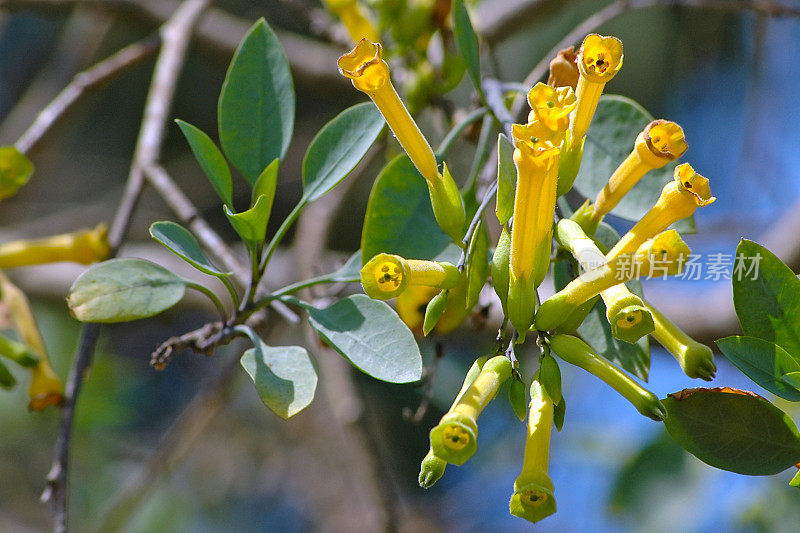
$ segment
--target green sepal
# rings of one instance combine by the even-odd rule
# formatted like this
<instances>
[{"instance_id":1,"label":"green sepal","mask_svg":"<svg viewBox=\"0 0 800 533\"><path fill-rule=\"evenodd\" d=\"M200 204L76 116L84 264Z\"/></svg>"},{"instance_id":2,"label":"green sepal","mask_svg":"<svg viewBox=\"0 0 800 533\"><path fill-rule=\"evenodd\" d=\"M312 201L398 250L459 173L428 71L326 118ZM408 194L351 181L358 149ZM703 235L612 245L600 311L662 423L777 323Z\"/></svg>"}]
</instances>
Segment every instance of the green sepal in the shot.
<instances>
[{"instance_id":1,"label":"green sepal","mask_svg":"<svg viewBox=\"0 0 800 533\"><path fill-rule=\"evenodd\" d=\"M257 200L253 207L241 213L234 213L226 204L222 207L231 225L247 245L252 249L262 244L266 237L267 223L270 208L273 201L262 194Z\"/></svg>"},{"instance_id":2,"label":"green sepal","mask_svg":"<svg viewBox=\"0 0 800 533\"><path fill-rule=\"evenodd\" d=\"M547 473L537 470L520 474L514 484L514 492L509 503L509 509L511 514L535 523L556 512L556 502L553 492L553 484ZM532 497L538 498L536 502L531 501Z\"/></svg>"},{"instance_id":3,"label":"green sepal","mask_svg":"<svg viewBox=\"0 0 800 533\"><path fill-rule=\"evenodd\" d=\"M561 196L569 192L573 185L580 169L586 137L574 146L572 146L570 131L567 130L563 146L570 147L565 150L562 150L559 157L559 163L557 189L556 196Z\"/></svg>"},{"instance_id":4,"label":"green sepal","mask_svg":"<svg viewBox=\"0 0 800 533\"><path fill-rule=\"evenodd\" d=\"M31 368L37 366L40 360L38 356L26 345L18 341L13 340L1 335L0 336L0 355L5 357L24 367Z\"/></svg>"},{"instance_id":5,"label":"green sepal","mask_svg":"<svg viewBox=\"0 0 800 533\"><path fill-rule=\"evenodd\" d=\"M562 395L561 401L554 405L554 424L558 432L562 432L561 431L563 427L565 418L566 402Z\"/></svg>"},{"instance_id":6,"label":"green sepal","mask_svg":"<svg viewBox=\"0 0 800 533\"><path fill-rule=\"evenodd\" d=\"M595 220L592 216L594 209L593 204L588 199L568 218L577 223L588 237L594 237L597 230L602 219L602 217Z\"/></svg>"},{"instance_id":7,"label":"green sepal","mask_svg":"<svg viewBox=\"0 0 800 533\"><path fill-rule=\"evenodd\" d=\"M515 376L514 376L508 389L509 401L514 412L521 422L524 421L527 415L527 388L523 382Z\"/></svg>"},{"instance_id":8,"label":"green sepal","mask_svg":"<svg viewBox=\"0 0 800 533\"><path fill-rule=\"evenodd\" d=\"M566 319L554 329L558 333L564 333L568 334L575 333L582 324L594 307L597 302L601 297L598 295L588 300L571 311Z\"/></svg>"},{"instance_id":9,"label":"green sepal","mask_svg":"<svg viewBox=\"0 0 800 533\"><path fill-rule=\"evenodd\" d=\"M467 308L471 309L478 303L479 295L486 281L488 270L488 237L482 219L478 224L469 243L466 267L467 289Z\"/></svg>"},{"instance_id":10,"label":"green sepal","mask_svg":"<svg viewBox=\"0 0 800 533\"><path fill-rule=\"evenodd\" d=\"M536 330L547 331L553 330L566 321L566 319L578 308L567 301L565 292L562 290L544 301L536 312L535 317Z\"/></svg>"},{"instance_id":11,"label":"green sepal","mask_svg":"<svg viewBox=\"0 0 800 533\"><path fill-rule=\"evenodd\" d=\"M560 403L562 398L561 381L561 373L557 362L551 355L546 355L541 359L540 368L538 372L538 378L545 390L552 400L554 404Z\"/></svg>"},{"instance_id":12,"label":"green sepal","mask_svg":"<svg viewBox=\"0 0 800 533\"><path fill-rule=\"evenodd\" d=\"M2 362L0 362L0 388L9 389L16 385L17 381L16 379Z\"/></svg>"},{"instance_id":13,"label":"green sepal","mask_svg":"<svg viewBox=\"0 0 800 533\"><path fill-rule=\"evenodd\" d=\"M435 177L433 181L427 181L431 205L438 224L443 231L456 243L461 243L464 236L465 212L463 201L458 187L445 164L443 164L443 172Z\"/></svg>"},{"instance_id":14,"label":"green sepal","mask_svg":"<svg viewBox=\"0 0 800 533\"><path fill-rule=\"evenodd\" d=\"M445 460L435 455L431 448L421 463L418 479L420 487L427 489L431 487L443 476L447 463Z\"/></svg>"},{"instance_id":15,"label":"green sepal","mask_svg":"<svg viewBox=\"0 0 800 533\"><path fill-rule=\"evenodd\" d=\"M443 290L431 299L426 308L423 325L423 334L426 336L432 331L445 311L446 311L449 300L449 290Z\"/></svg>"},{"instance_id":16,"label":"green sepal","mask_svg":"<svg viewBox=\"0 0 800 533\"><path fill-rule=\"evenodd\" d=\"M464 464L477 450L477 438L478 428L475 420L460 413L447 413L441 420L439 424L430 431L430 437L431 447L435 455L447 462L460 466Z\"/></svg>"},{"instance_id":17,"label":"green sepal","mask_svg":"<svg viewBox=\"0 0 800 533\"><path fill-rule=\"evenodd\" d=\"M34 171L34 166L32 162L14 146L0 147L0 200L8 198L16 194L19 189L27 183Z\"/></svg>"},{"instance_id":18,"label":"green sepal","mask_svg":"<svg viewBox=\"0 0 800 533\"><path fill-rule=\"evenodd\" d=\"M533 279L529 278L517 278L510 272L509 289L507 303L507 314L509 319L519 334L518 343L524 342L526 334L534 322L534 318L536 314L536 285Z\"/></svg>"},{"instance_id":19,"label":"green sepal","mask_svg":"<svg viewBox=\"0 0 800 533\"><path fill-rule=\"evenodd\" d=\"M504 314L508 314L507 307L510 273L510 267L509 258L511 242L511 235L506 226L503 226L502 232L495 248L492 260L491 269L492 285L495 292L500 300Z\"/></svg>"}]
</instances>

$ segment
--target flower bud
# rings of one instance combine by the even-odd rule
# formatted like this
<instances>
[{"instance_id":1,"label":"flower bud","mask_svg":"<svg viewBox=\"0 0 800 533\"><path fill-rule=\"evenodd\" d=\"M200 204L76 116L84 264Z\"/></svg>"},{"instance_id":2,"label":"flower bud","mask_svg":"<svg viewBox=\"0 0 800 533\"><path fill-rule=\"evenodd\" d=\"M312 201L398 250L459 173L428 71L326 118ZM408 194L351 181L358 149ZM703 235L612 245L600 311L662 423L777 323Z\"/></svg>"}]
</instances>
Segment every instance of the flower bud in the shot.
<instances>
[{"instance_id":1,"label":"flower bud","mask_svg":"<svg viewBox=\"0 0 800 533\"><path fill-rule=\"evenodd\" d=\"M580 367L598 377L609 385L634 405L641 414L658 421L664 420L667 411L655 395L641 386L610 362L596 354L584 341L573 336L557 334L550 338L550 345L553 351L566 362Z\"/></svg>"},{"instance_id":2,"label":"flower bud","mask_svg":"<svg viewBox=\"0 0 800 533\"><path fill-rule=\"evenodd\" d=\"M655 321L655 329L653 336L662 346L676 358L685 374L691 378L698 378L710 381L714 378L716 371L716 366L713 359L713 352L711 348L694 340L651 305L646 303Z\"/></svg>"},{"instance_id":3,"label":"flower bud","mask_svg":"<svg viewBox=\"0 0 800 533\"><path fill-rule=\"evenodd\" d=\"M711 196L708 179L696 173L687 162L676 167L673 180L665 185L658 200L651 210L624 235L607 255L610 260L624 254L631 254L646 241L664 230L675 222L692 215L697 207L702 207L712 203L717 199Z\"/></svg>"},{"instance_id":4,"label":"flower bud","mask_svg":"<svg viewBox=\"0 0 800 533\"><path fill-rule=\"evenodd\" d=\"M111 250L107 240L107 227L104 223L91 230L84 230L39 239L23 240L8 242L0 245L0 268L4 269L64 261L69 261L84 264L89 264L107 259L110 255Z\"/></svg>"},{"instance_id":5,"label":"flower bud","mask_svg":"<svg viewBox=\"0 0 800 533\"><path fill-rule=\"evenodd\" d=\"M435 296L428 304L425 313L423 324L423 333L426 337L435 326L446 310L448 306L449 291L444 290Z\"/></svg>"},{"instance_id":6,"label":"flower bud","mask_svg":"<svg viewBox=\"0 0 800 533\"><path fill-rule=\"evenodd\" d=\"M420 472L418 478L419 485L423 488L427 489L434 485L442 476L444 473L447 463L446 461L438 457L430 450L421 463Z\"/></svg>"},{"instance_id":7,"label":"flower bud","mask_svg":"<svg viewBox=\"0 0 800 533\"><path fill-rule=\"evenodd\" d=\"M437 222L441 229L455 242L460 244L464 236L465 212L462 198L458 187L448 169L444 163L443 172L427 182L432 209Z\"/></svg>"},{"instance_id":8,"label":"flower bud","mask_svg":"<svg viewBox=\"0 0 800 533\"><path fill-rule=\"evenodd\" d=\"M491 265L491 271L492 285L495 292L500 300L504 314L507 314L507 301L509 286L510 269L509 260L511 241L511 237L506 225L503 228L494 252Z\"/></svg>"},{"instance_id":9,"label":"flower bud","mask_svg":"<svg viewBox=\"0 0 800 533\"><path fill-rule=\"evenodd\" d=\"M630 190L649 170L661 168L669 162L679 158L688 148L683 131L678 124L664 120L655 120L649 124L637 137L633 151L629 155L615 171L604 188L599 193L594 205L593 219L599 220L602 216L611 211Z\"/></svg>"},{"instance_id":10,"label":"flower bud","mask_svg":"<svg viewBox=\"0 0 800 533\"><path fill-rule=\"evenodd\" d=\"M504 356L498 356L486 361L475 380L459 396L451 409L430 432L431 445L435 455L450 463L461 465L472 456L477 449L477 418L486 406L496 395L500 387L511 375L511 361Z\"/></svg>"},{"instance_id":11,"label":"flower bud","mask_svg":"<svg viewBox=\"0 0 800 533\"><path fill-rule=\"evenodd\" d=\"M443 289L448 289L454 287L462 281L462 273L451 263L419 260L407 260L397 255L383 254L375 255L361 270L361 281L366 294L372 298L382 300L392 298L400 294L410 285L421 285Z\"/></svg>"},{"instance_id":12,"label":"flower bud","mask_svg":"<svg viewBox=\"0 0 800 533\"><path fill-rule=\"evenodd\" d=\"M531 398L529 409L527 432L522 470L514 483L514 492L509 503L510 514L535 523L556 512L556 503L553 491L553 484L548 474L549 446L554 413L553 401L538 380L533 380L530 390Z\"/></svg>"},{"instance_id":13,"label":"flower bud","mask_svg":"<svg viewBox=\"0 0 800 533\"><path fill-rule=\"evenodd\" d=\"M381 56L381 44L362 38L353 50L338 59L339 72L351 80L355 88L367 94L377 106L394 134L421 174L429 182L434 181L439 174L434 154L430 146L404 105L391 82L389 67Z\"/></svg>"}]
</instances>

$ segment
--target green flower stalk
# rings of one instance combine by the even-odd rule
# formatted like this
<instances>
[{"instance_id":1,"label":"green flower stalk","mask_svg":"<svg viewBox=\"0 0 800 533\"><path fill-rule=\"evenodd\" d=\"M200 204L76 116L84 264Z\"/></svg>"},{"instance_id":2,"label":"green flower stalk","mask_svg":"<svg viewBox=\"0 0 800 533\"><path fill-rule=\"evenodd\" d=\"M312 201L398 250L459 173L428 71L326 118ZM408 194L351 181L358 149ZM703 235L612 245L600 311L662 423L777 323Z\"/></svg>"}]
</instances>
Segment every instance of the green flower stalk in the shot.
<instances>
[{"instance_id":1,"label":"green flower stalk","mask_svg":"<svg viewBox=\"0 0 800 533\"><path fill-rule=\"evenodd\" d=\"M523 464L521 473L514 482L514 492L509 502L510 514L535 523L557 512L553 484L548 474L549 446L554 413L553 401L549 396L540 382L534 379L530 387L531 400L530 404Z\"/></svg>"},{"instance_id":2,"label":"green flower stalk","mask_svg":"<svg viewBox=\"0 0 800 533\"><path fill-rule=\"evenodd\" d=\"M681 272L689 256L690 250L675 230L668 230L642 244L633 256L626 255L621 257L611 258L606 255L606 263L587 272L572 281L563 289L545 301L536 312L535 322L537 330L546 331L555 329L579 306L589 299L614 286L639 277L656 273L663 275L676 275Z\"/></svg>"},{"instance_id":3,"label":"green flower stalk","mask_svg":"<svg viewBox=\"0 0 800 533\"><path fill-rule=\"evenodd\" d=\"M431 446L435 455L449 463L460 465L464 464L477 450L477 419L482 411L495 396L503 382L510 378L512 369L510 360L504 356L497 356L487 361L474 381L460 396L448 413L444 415L439 424L430 431Z\"/></svg>"},{"instance_id":4,"label":"green flower stalk","mask_svg":"<svg viewBox=\"0 0 800 533\"><path fill-rule=\"evenodd\" d=\"M463 280L463 274L452 263L420 260L408 260L396 255L382 253L377 255L364 265L360 272L362 285L367 295L374 299L384 300L399 296L407 287L418 285L448 289L453 288Z\"/></svg>"},{"instance_id":5,"label":"green flower stalk","mask_svg":"<svg viewBox=\"0 0 800 533\"><path fill-rule=\"evenodd\" d=\"M382 58L382 48L379 43L361 39L354 49L339 58L338 63L340 73L351 80L355 88L365 93L373 100L398 140L420 173L426 180L435 217L439 225L455 242L459 242L463 236L465 217L463 201L452 177L444 166L443 173L439 173L433 151L403 103L392 84L388 65Z\"/></svg>"},{"instance_id":6,"label":"green flower stalk","mask_svg":"<svg viewBox=\"0 0 800 533\"><path fill-rule=\"evenodd\" d=\"M421 487L427 489L434 485L442 476L448 462L436 455L431 445L430 450L421 463L421 467L418 480ZM481 356L473 362L465 377L464 381L460 390L453 402L448 413L453 410L461 398L478 377L489 356Z\"/></svg>"},{"instance_id":7,"label":"green flower stalk","mask_svg":"<svg viewBox=\"0 0 800 533\"><path fill-rule=\"evenodd\" d=\"M649 303L646 304L655 321L655 330L652 335L662 346L676 358L685 374L691 378L698 378L710 381L714 378L716 371L716 366L713 359L713 352L711 348L694 340Z\"/></svg>"},{"instance_id":8,"label":"green flower stalk","mask_svg":"<svg viewBox=\"0 0 800 533\"><path fill-rule=\"evenodd\" d=\"M559 148L551 142L552 132L540 122L536 121L525 125L513 125L513 132L516 146L514 158L518 173L517 185L515 193L514 214L509 255L510 273L507 307L509 319L520 334L520 341L524 340L525 334L532 324L535 312L536 289L544 279L550 263L553 217L555 207Z\"/></svg>"},{"instance_id":9,"label":"green flower stalk","mask_svg":"<svg viewBox=\"0 0 800 533\"><path fill-rule=\"evenodd\" d=\"M604 381L634 405L641 414L657 421L663 420L666 415L666 410L657 397L651 392L642 387L620 369L605 359L596 354L588 344L575 336L558 334L551 337L549 342L552 350L566 362L582 368Z\"/></svg>"},{"instance_id":10,"label":"green flower stalk","mask_svg":"<svg viewBox=\"0 0 800 533\"><path fill-rule=\"evenodd\" d=\"M630 343L634 343L654 330L654 324L653 317L641 298L631 292L623 282L600 292L606 307L606 316L611 326L614 337ZM587 236L576 222L568 219L561 219L556 227L556 240L577 259L586 272L606 263L605 257L596 245L594 241Z\"/></svg>"},{"instance_id":11,"label":"green flower stalk","mask_svg":"<svg viewBox=\"0 0 800 533\"><path fill-rule=\"evenodd\" d=\"M688 148L682 128L676 123L664 120L655 120L648 124L642 132L637 136L633 150L614 172L608 182L598 195L594 204L592 218L598 221L606 214L611 211L630 190L648 171L660 168L683 155Z\"/></svg>"},{"instance_id":12,"label":"green flower stalk","mask_svg":"<svg viewBox=\"0 0 800 533\"><path fill-rule=\"evenodd\" d=\"M711 195L708 179L696 173L687 162L676 167L674 174L674 179L665 185L658 200L651 210L624 235L612 249L607 256L609 260L634 251L644 242L664 230L676 221L683 219L692 215L697 208L709 205L717 199Z\"/></svg>"}]
</instances>

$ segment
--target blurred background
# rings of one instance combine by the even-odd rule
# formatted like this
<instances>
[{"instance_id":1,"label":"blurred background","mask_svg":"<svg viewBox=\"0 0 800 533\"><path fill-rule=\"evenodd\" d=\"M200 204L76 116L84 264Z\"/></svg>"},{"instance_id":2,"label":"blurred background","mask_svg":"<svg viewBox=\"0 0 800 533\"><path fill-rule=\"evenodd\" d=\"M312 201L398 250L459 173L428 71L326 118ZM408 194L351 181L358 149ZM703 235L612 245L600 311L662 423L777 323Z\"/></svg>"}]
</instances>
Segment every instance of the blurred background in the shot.
<instances>
[{"instance_id":1,"label":"blurred background","mask_svg":"<svg viewBox=\"0 0 800 533\"><path fill-rule=\"evenodd\" d=\"M450 466L438 484L426 492L417 486L418 466L428 447L427 433L451 402L472 359L491 349L495 333L480 321L469 320L457 336L420 341L427 363L433 362L436 342L442 349L429 407L418 422L407 420L423 400L425 388L382 384L337 363L339 355L317 346L321 378L314 404L290 421L282 421L265 408L237 360L245 345L233 344L208 358L184 352L161 373L148 366L150 352L165 339L203 325L212 310L189 298L160 317L102 329L100 349L79 401L72 452L70 499L73 531L450 531L523 531L534 526L508 515L508 498L521 464L524 430L501 393L481 418L479 453L463 467ZM691 148L684 159L710 179L717 203L696 213L697 234L686 238L694 252L733 254L741 236L763 243L797 270L800 220L800 101L795 94L800 82L800 19L797 1L760 2L760 11L732 2L633 2L592 31L618 36L625 45L625 66L605 91L633 97L655 116L681 123ZM663 431L597 379L564 364L565 428L553 436L551 467L559 512L534 527L541 531L796 531L800 520L800 492L787 486L791 472L768 478L745 477L712 469L681 450ZM302 0L217 1L191 45L170 116L216 132L216 99L235 45L253 21L263 15L280 36L293 69L298 102L295 134L281 173L271 227L273 231L300 198L300 163L313 134L339 111L365 98L337 74L335 60L345 50L346 37L317 2ZM81 99L29 155L37 167L30 184L0 208L0 237L4 240L67 231L112 219L128 173L153 65L152 56ZM103 1L0 1L0 146L14 143L51 99L79 72L156 29L180 2L143 0ZM0 532L46 531L52 527L48 509L38 501L53 454L58 412L27 413L26 384L21 373L22 386L0 394ZM576 26L611 3L592 0L484 0L470 4L476 28L491 48L488 71L503 81L521 81ZM279 286L302 275L328 272L359 247L361 225L371 185L386 157L398 150L390 145L342 189L304 218L269 272L268 285ZM737 332L729 279L646 283L647 296L688 331L708 342ZM63 298L80 268L60 265L9 272L31 297L58 375L67 377L81 327L69 315ZM234 240L215 197L175 124L170 123L161 161L215 229ZM146 257L182 269L146 235L150 222L173 217L156 192L145 192L122 254ZM698 384L687 378L669 355L653 345L649 388L660 396ZM800 421L798 409L758 388L721 357L713 385L755 389ZM448 106L435 101L421 112L420 123L435 147L444 136ZM271 345L304 343L304 329L276 318L270 326ZM468 171L475 141L461 138L452 152L454 174ZM470 108L472 89L466 77L448 97L457 110ZM236 200L244 205L250 194L243 179L234 184Z\"/></svg>"}]
</instances>

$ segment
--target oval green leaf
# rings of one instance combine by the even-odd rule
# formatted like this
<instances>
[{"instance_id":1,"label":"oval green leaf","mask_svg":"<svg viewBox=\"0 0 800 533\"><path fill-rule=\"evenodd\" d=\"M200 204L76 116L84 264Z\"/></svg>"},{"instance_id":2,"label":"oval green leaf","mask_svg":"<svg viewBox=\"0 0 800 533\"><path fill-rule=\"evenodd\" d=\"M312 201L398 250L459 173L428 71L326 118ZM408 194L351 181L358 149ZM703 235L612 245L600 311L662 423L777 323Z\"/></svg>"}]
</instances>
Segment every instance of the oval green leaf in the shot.
<instances>
[{"instance_id":1,"label":"oval green leaf","mask_svg":"<svg viewBox=\"0 0 800 533\"><path fill-rule=\"evenodd\" d=\"M363 263L380 253L392 253L407 258L433 260L447 248L451 240L438 226L432 210L426 182L406 155L401 155L391 161L382 171L374 183L366 211L361 244Z\"/></svg>"},{"instance_id":2,"label":"oval green leaf","mask_svg":"<svg viewBox=\"0 0 800 533\"><path fill-rule=\"evenodd\" d=\"M458 49L462 58L464 58L468 72L477 91L482 95L483 91L481 86L480 65L479 43L470 19L469 13L463 0L455 0L453 7L453 16L454 32Z\"/></svg>"},{"instance_id":3,"label":"oval green leaf","mask_svg":"<svg viewBox=\"0 0 800 533\"><path fill-rule=\"evenodd\" d=\"M265 405L281 418L288 419L304 409L313 401L318 379L316 368L310 355L305 348L297 346L273 347L267 345L251 330L250 336L255 346L245 352L240 361L242 366L253 381L257 391Z\"/></svg>"},{"instance_id":4,"label":"oval green leaf","mask_svg":"<svg viewBox=\"0 0 800 533\"><path fill-rule=\"evenodd\" d=\"M721 389L688 389L671 395L662 401L668 413L664 422L667 430L678 444L704 462L714 467L746 475L769 475L776 474L800 462L800 434L794 423L786 414L763 398L748 392L725 388Z\"/></svg>"},{"instance_id":5,"label":"oval green leaf","mask_svg":"<svg viewBox=\"0 0 800 533\"><path fill-rule=\"evenodd\" d=\"M34 171L34 166L32 162L14 146L0 147L0 200L13 196L19 189L27 183Z\"/></svg>"},{"instance_id":6,"label":"oval green leaf","mask_svg":"<svg viewBox=\"0 0 800 533\"><path fill-rule=\"evenodd\" d=\"M765 389L787 400L794 401L800 401L800 391L791 381L791 377L787 379L783 375L800 371L800 362L791 356L779 346L769 341L753 337L743 336L730 336L716 341L716 343L729 361L733 363L740 371Z\"/></svg>"},{"instance_id":7,"label":"oval green leaf","mask_svg":"<svg viewBox=\"0 0 800 533\"><path fill-rule=\"evenodd\" d=\"M303 162L303 175L304 199L309 202L316 200L334 188L352 171L365 155L383 129L385 122L381 114L371 101L350 107L338 115L321 129L310 144Z\"/></svg>"},{"instance_id":8,"label":"oval green leaf","mask_svg":"<svg viewBox=\"0 0 800 533\"><path fill-rule=\"evenodd\" d=\"M250 246L262 243L266 236L267 225L272 202L273 201L262 194L258 199L253 207L241 213L234 213L226 206L222 207L231 225L243 240Z\"/></svg>"},{"instance_id":9,"label":"oval green leaf","mask_svg":"<svg viewBox=\"0 0 800 533\"><path fill-rule=\"evenodd\" d=\"M222 153L210 137L195 126L181 120L175 120L188 142L190 147L202 169L220 198L229 207L233 207L232 192L232 179L230 169Z\"/></svg>"},{"instance_id":10,"label":"oval green leaf","mask_svg":"<svg viewBox=\"0 0 800 533\"><path fill-rule=\"evenodd\" d=\"M779 345L795 359L800 361L800 282L792 270L766 248L752 241L742 239L737 248L737 255L732 276L734 307L745 335L760 338Z\"/></svg>"},{"instance_id":11,"label":"oval green leaf","mask_svg":"<svg viewBox=\"0 0 800 533\"><path fill-rule=\"evenodd\" d=\"M213 276L221 277L230 276L232 272L223 272L213 265L203 252L197 239L187 230L178 224L170 221L160 221L152 224L149 229L150 235L176 255L200 271Z\"/></svg>"},{"instance_id":12,"label":"oval green leaf","mask_svg":"<svg viewBox=\"0 0 800 533\"><path fill-rule=\"evenodd\" d=\"M130 258L122 258L107 261L96 265L86 271L77 278L70 289L67 300L71 313L81 322L93 322L110 323L130 321L155 315L173 306L184 296L186 281L157 264L142 259Z\"/></svg>"},{"instance_id":13,"label":"oval green leaf","mask_svg":"<svg viewBox=\"0 0 800 533\"><path fill-rule=\"evenodd\" d=\"M223 149L228 158L242 173L252 186L270 162L283 157L290 142L294 123L295 105L295 93L287 60L283 48L272 30L262 18L255 23L242 40L233 57L221 90L218 106L219 135Z\"/></svg>"},{"instance_id":14,"label":"oval green leaf","mask_svg":"<svg viewBox=\"0 0 800 533\"><path fill-rule=\"evenodd\" d=\"M406 383L418 381L421 377L422 369L422 359L417 345L411 333L391 308L385 303L371 299L364 295L353 295L338 301L323 310L306 305L310 324L323 340L351 362L356 368L377 379L394 383Z\"/></svg>"},{"instance_id":15,"label":"oval green leaf","mask_svg":"<svg viewBox=\"0 0 800 533\"><path fill-rule=\"evenodd\" d=\"M517 173L515 164L513 159L514 147L505 135L501 133L498 138L498 169L497 173L498 187L496 198L496 215L501 225L506 224L513 214Z\"/></svg>"},{"instance_id":16,"label":"oval green leaf","mask_svg":"<svg viewBox=\"0 0 800 533\"><path fill-rule=\"evenodd\" d=\"M580 170L574 186L584 197L594 200L618 166L623 162L633 149L636 137L653 118L643 107L631 99L617 95L603 95L599 102L587 136ZM672 162L662 168L649 171L622 199L611 213L625 219L638 221L656 202L664 185L672 179L676 163ZM693 223L687 220L676 223L673 227L682 233L692 233Z\"/></svg>"}]
</instances>

